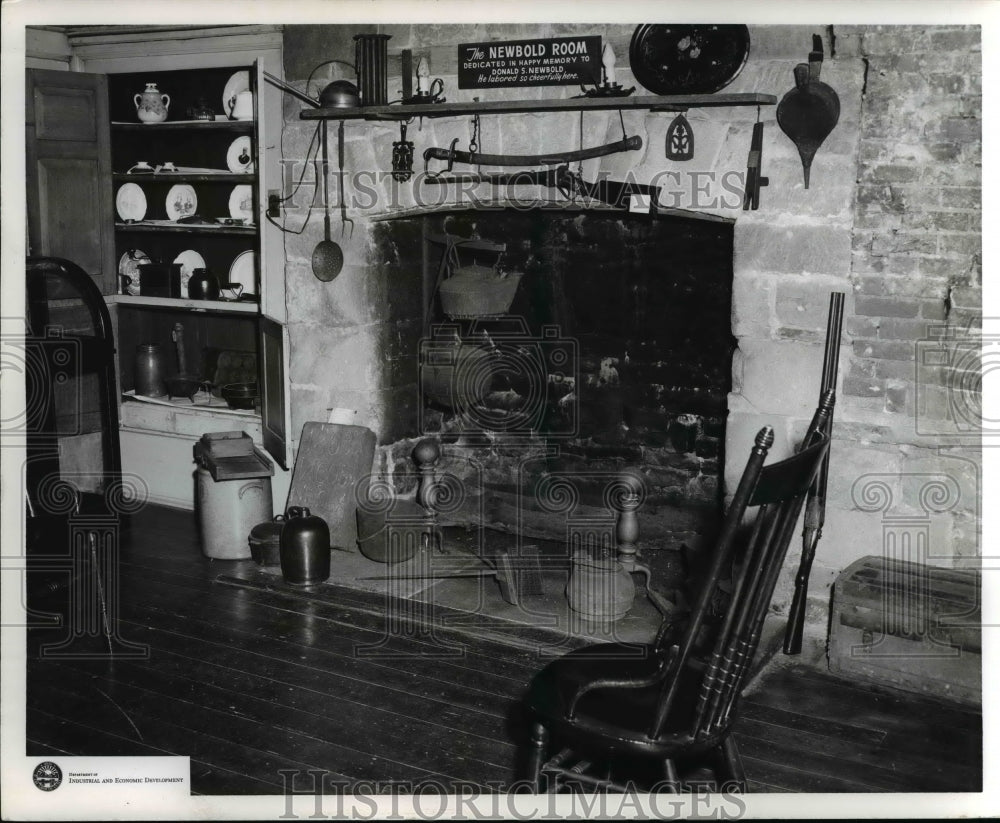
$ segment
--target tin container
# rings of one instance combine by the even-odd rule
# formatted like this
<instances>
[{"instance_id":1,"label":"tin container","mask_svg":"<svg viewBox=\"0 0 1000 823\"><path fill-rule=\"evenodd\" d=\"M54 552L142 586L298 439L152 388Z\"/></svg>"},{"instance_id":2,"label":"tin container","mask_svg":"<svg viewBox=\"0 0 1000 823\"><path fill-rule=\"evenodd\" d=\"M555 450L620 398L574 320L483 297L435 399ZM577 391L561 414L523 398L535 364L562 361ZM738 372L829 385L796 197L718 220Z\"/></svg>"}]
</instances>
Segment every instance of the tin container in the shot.
<instances>
[{"instance_id":1,"label":"tin container","mask_svg":"<svg viewBox=\"0 0 1000 823\"><path fill-rule=\"evenodd\" d=\"M137 346L134 367L135 394L152 397L162 397L166 395L167 391L164 378L166 370L165 359L162 347L156 344L141 344Z\"/></svg>"},{"instance_id":2,"label":"tin container","mask_svg":"<svg viewBox=\"0 0 1000 823\"><path fill-rule=\"evenodd\" d=\"M387 42L392 35L378 34L359 34L354 36L356 51L355 63L362 106L383 105L387 104Z\"/></svg>"}]
</instances>

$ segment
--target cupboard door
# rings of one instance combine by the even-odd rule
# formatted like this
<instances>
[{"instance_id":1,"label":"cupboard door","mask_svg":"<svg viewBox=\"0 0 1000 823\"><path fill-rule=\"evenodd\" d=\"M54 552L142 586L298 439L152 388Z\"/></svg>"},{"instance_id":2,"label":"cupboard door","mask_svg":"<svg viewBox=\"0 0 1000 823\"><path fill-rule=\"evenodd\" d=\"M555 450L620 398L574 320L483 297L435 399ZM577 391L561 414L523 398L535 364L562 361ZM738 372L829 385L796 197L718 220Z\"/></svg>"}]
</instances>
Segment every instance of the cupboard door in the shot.
<instances>
[{"instance_id":1,"label":"cupboard door","mask_svg":"<svg viewBox=\"0 0 1000 823\"><path fill-rule=\"evenodd\" d=\"M282 106L281 91L262 76L266 68L276 75L281 76L281 64L265 66L265 57L255 62L256 81L254 101L257 156L258 163L257 224L260 228L261 313L279 323L286 323L284 261L284 242L281 229L266 217L267 192L273 191L278 193L282 191L281 168L281 142Z\"/></svg>"},{"instance_id":2,"label":"cupboard door","mask_svg":"<svg viewBox=\"0 0 1000 823\"><path fill-rule=\"evenodd\" d=\"M116 283L113 245L109 131L106 77L102 75L30 69L27 73L26 104L26 162L29 254L65 258L77 264L93 277L103 294L114 294Z\"/></svg>"},{"instance_id":3,"label":"cupboard door","mask_svg":"<svg viewBox=\"0 0 1000 823\"><path fill-rule=\"evenodd\" d=\"M288 407L285 401L288 376L288 344L286 327L266 317L260 317L259 330L260 373L262 440L265 448L284 470L289 468L288 437L291 428Z\"/></svg>"}]
</instances>

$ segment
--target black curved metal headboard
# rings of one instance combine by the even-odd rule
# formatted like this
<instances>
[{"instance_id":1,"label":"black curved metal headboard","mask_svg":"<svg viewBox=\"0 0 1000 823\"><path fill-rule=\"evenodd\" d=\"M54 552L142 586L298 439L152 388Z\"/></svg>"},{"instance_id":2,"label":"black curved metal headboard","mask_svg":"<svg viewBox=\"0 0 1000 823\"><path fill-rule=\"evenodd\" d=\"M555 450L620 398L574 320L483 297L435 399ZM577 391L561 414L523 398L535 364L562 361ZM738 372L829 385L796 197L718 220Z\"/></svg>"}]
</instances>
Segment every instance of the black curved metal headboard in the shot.
<instances>
[{"instance_id":1,"label":"black curved metal headboard","mask_svg":"<svg viewBox=\"0 0 1000 823\"><path fill-rule=\"evenodd\" d=\"M121 463L114 333L108 308L100 291L91 276L72 261L51 257L31 257L26 260L25 421L28 458L25 475L28 499L36 508L41 502L39 493L41 484L59 470L58 437L74 433L65 429L67 416L71 419L73 409L59 409L56 405L72 402L72 392L60 394L58 387L73 377L95 376L97 396L86 404L99 415L100 425L87 431L101 431L102 484L105 489L121 475ZM81 379L74 384L82 390L94 382Z\"/></svg>"}]
</instances>

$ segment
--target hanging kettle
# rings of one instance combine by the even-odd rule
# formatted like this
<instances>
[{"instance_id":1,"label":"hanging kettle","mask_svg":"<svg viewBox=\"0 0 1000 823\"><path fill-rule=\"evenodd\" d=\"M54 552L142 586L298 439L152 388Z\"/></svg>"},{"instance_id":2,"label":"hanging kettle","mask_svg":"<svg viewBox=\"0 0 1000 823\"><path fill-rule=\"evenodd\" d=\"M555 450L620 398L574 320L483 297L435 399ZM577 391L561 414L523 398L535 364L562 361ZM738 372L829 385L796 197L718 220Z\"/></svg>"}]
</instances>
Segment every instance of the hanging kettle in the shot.
<instances>
[{"instance_id":1,"label":"hanging kettle","mask_svg":"<svg viewBox=\"0 0 1000 823\"><path fill-rule=\"evenodd\" d=\"M307 507L292 506L287 510L287 518L281 531L280 542L280 564L284 580L293 585L307 586L325 582L330 576L331 552L329 527L323 518L312 515Z\"/></svg>"}]
</instances>

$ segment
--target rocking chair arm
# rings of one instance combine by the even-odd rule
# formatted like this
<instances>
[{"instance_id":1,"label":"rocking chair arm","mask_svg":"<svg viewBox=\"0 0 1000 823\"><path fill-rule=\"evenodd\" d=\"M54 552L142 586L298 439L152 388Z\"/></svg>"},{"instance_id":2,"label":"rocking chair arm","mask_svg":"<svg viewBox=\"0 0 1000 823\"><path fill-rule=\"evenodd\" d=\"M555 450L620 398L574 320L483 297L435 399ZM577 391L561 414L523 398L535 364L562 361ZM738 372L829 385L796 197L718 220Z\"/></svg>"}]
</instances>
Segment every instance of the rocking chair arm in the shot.
<instances>
[{"instance_id":1,"label":"rocking chair arm","mask_svg":"<svg viewBox=\"0 0 1000 823\"><path fill-rule=\"evenodd\" d=\"M572 720L575 715L577 704L583 696L595 690L605 688L628 689L647 688L663 680L672 667L677 647L673 646L670 651L670 655L648 676L641 678L602 678L587 682L580 685L569 701L566 712L567 719Z\"/></svg>"}]
</instances>

